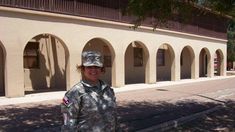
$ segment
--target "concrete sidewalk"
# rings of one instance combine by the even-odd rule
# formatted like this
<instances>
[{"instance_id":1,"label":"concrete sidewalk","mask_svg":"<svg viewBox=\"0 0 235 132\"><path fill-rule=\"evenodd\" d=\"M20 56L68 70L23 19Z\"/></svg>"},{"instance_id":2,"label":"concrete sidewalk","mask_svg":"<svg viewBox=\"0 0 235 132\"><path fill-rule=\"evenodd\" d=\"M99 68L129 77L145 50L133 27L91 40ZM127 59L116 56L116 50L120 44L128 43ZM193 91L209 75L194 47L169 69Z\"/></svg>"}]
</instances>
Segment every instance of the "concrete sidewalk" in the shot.
<instances>
[{"instance_id":1,"label":"concrete sidewalk","mask_svg":"<svg viewBox=\"0 0 235 132\"><path fill-rule=\"evenodd\" d=\"M178 81L166 81L158 82L154 84L134 84L126 85L123 87L118 88L114 88L115 93L127 92L130 91L147 89L163 87L179 85L180 84L186 84L200 82L216 80L224 79L229 78L235 78L235 76L227 76L223 77L218 77L208 78L190 79L185 79ZM45 101L49 100L53 100L62 99L66 91L59 91L55 92L50 92L31 94L26 95L23 97L10 98L4 97L0 97L0 106L5 105L10 105L24 103L31 103Z\"/></svg>"}]
</instances>

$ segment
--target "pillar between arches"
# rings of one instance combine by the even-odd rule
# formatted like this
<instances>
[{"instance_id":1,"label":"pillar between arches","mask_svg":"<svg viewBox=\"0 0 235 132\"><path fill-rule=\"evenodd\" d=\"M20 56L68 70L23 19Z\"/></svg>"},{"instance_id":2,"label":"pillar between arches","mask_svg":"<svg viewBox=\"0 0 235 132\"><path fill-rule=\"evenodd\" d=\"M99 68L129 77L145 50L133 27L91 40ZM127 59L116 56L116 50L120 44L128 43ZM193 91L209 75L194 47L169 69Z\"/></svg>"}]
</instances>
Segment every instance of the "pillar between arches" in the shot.
<instances>
[{"instance_id":1,"label":"pillar between arches","mask_svg":"<svg viewBox=\"0 0 235 132\"><path fill-rule=\"evenodd\" d=\"M174 81L179 81L180 79L180 72L181 74L180 67L180 55L176 55L175 58L174 62L173 60L172 69L170 69L174 72L171 73L171 80Z\"/></svg>"},{"instance_id":2,"label":"pillar between arches","mask_svg":"<svg viewBox=\"0 0 235 132\"><path fill-rule=\"evenodd\" d=\"M112 70L112 86L115 87L121 87L125 85L125 72L124 68L125 64L124 65L125 59L125 55L120 53L116 53L116 55L113 61Z\"/></svg>"},{"instance_id":3,"label":"pillar between arches","mask_svg":"<svg viewBox=\"0 0 235 132\"><path fill-rule=\"evenodd\" d=\"M156 54L152 53L152 55L150 52L148 63L147 61L146 68L146 75L145 82L151 84L157 83L156 82Z\"/></svg>"},{"instance_id":4,"label":"pillar between arches","mask_svg":"<svg viewBox=\"0 0 235 132\"><path fill-rule=\"evenodd\" d=\"M195 55L194 64L193 63L194 67L192 71L192 79L198 79L199 77L199 55Z\"/></svg>"},{"instance_id":5,"label":"pillar between arches","mask_svg":"<svg viewBox=\"0 0 235 132\"><path fill-rule=\"evenodd\" d=\"M77 68L77 66L81 64L81 52L80 52L76 50L72 51L74 50L71 50L70 55L70 67L68 68L69 72L70 73L68 79L69 77L69 82L67 83L66 90L68 90L72 88L72 86L73 86L77 83L82 79L80 71Z\"/></svg>"},{"instance_id":6,"label":"pillar between arches","mask_svg":"<svg viewBox=\"0 0 235 132\"><path fill-rule=\"evenodd\" d=\"M208 71L208 77L214 77L214 59L212 55L210 61L209 59L209 64L207 65L210 65Z\"/></svg>"},{"instance_id":7,"label":"pillar between arches","mask_svg":"<svg viewBox=\"0 0 235 132\"><path fill-rule=\"evenodd\" d=\"M11 51L9 50L6 52L8 53L6 57L6 64L5 73L6 73L5 80L5 93L6 97L21 97L25 95L24 90L24 80L23 55L23 54L19 52L22 50L18 50L22 48L11 47Z\"/></svg>"}]
</instances>

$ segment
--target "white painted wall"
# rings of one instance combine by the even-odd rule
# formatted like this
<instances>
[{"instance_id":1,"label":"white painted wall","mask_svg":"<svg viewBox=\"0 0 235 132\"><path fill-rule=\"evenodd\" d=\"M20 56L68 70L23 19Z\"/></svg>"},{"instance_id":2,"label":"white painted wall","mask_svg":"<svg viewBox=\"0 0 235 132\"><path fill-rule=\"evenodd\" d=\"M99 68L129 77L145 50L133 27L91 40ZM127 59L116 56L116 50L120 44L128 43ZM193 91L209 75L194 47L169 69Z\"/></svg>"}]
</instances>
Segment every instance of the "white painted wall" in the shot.
<instances>
[{"instance_id":1,"label":"white painted wall","mask_svg":"<svg viewBox=\"0 0 235 132\"><path fill-rule=\"evenodd\" d=\"M61 90L65 90L66 88L66 61L67 63L65 49L63 46L62 42L55 37L54 37L50 35L46 35L49 37L43 37L42 35L38 35L36 40L39 42L39 59L40 65L39 63L39 68L33 69L24 69L24 83L25 91L44 90L54 89Z\"/></svg>"},{"instance_id":2,"label":"white painted wall","mask_svg":"<svg viewBox=\"0 0 235 132\"><path fill-rule=\"evenodd\" d=\"M0 41L4 44L6 51L6 67L5 71L6 75L5 82L6 96L9 97L24 96L25 87L24 84L29 84L29 80L24 80L26 75L29 79L29 74L24 74L23 63L23 52L27 42L37 35L46 33L57 37L61 41L63 42L63 49L59 45L56 49L62 53L56 54L59 59L59 66L58 71L66 71L65 75L66 77L66 89L70 89L71 86L78 82L80 77L75 66L81 64L81 54L84 48L89 41L95 38L101 38L108 42L108 46L112 48L110 51L113 56L113 67L107 70L107 79L112 80L112 85L115 87L119 87L125 85L125 77L130 83L135 82L140 83L144 82L148 83L152 83L156 82L156 73L161 74L156 71L156 54L159 47L165 43L169 44L175 52L175 57L173 63L171 76L172 80L180 80L180 57L181 51L184 47L189 45L195 54L195 58L193 74L195 77L199 75L199 55L202 48L207 47L211 56L216 50L220 49L223 53L224 58L226 58L226 40L188 34L157 29L156 31L152 31L151 28L142 28L135 30L130 29L129 25L107 21L92 19L86 19L78 17L56 14L38 12L19 9L12 9L8 10L0 8L0 32L1 36ZM131 49L128 47L130 43L135 41L140 43L144 50L145 55L144 59L146 68L133 68L131 65L133 58ZM208 64L212 66L208 73L210 77L213 77L213 58ZM222 66L222 75L225 75L226 64L223 61ZM55 81L49 85L55 85L59 83ZM53 74L57 71L53 70L49 71ZM52 59L54 54L48 54ZM67 56L68 60L64 59L64 54ZM127 52L126 59L125 56L126 50ZM65 68L65 64L68 66ZM57 77L55 80L59 80ZM46 80L48 85L48 80Z\"/></svg>"},{"instance_id":3,"label":"white painted wall","mask_svg":"<svg viewBox=\"0 0 235 132\"><path fill-rule=\"evenodd\" d=\"M5 89L4 82L4 55L3 50L0 44L0 93L4 94L2 93L4 93L4 87Z\"/></svg>"}]
</instances>

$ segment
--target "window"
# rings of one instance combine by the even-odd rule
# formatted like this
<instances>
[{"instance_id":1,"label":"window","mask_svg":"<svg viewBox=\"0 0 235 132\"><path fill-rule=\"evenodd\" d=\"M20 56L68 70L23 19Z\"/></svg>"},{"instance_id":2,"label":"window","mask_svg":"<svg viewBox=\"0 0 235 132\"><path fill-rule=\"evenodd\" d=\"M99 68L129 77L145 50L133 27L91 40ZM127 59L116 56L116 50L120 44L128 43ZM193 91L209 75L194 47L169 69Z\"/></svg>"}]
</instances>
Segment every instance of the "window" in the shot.
<instances>
[{"instance_id":1,"label":"window","mask_svg":"<svg viewBox=\"0 0 235 132\"><path fill-rule=\"evenodd\" d=\"M25 48L24 53L24 68L30 69L33 68L39 68L39 51L38 53L39 46L39 42L28 42L28 43Z\"/></svg>"},{"instance_id":2,"label":"window","mask_svg":"<svg viewBox=\"0 0 235 132\"><path fill-rule=\"evenodd\" d=\"M182 67L183 63L183 57L181 52L180 60L180 64Z\"/></svg>"},{"instance_id":3,"label":"window","mask_svg":"<svg viewBox=\"0 0 235 132\"><path fill-rule=\"evenodd\" d=\"M103 51L104 57L103 55L104 59L103 57L104 63L104 67L112 67L112 59L110 54L109 47L105 45L104 47L103 45Z\"/></svg>"},{"instance_id":4,"label":"window","mask_svg":"<svg viewBox=\"0 0 235 132\"><path fill-rule=\"evenodd\" d=\"M134 48L134 66L139 67L143 66L143 49L141 48Z\"/></svg>"},{"instance_id":5,"label":"window","mask_svg":"<svg viewBox=\"0 0 235 132\"><path fill-rule=\"evenodd\" d=\"M111 61L111 56L104 56L104 67L111 67L112 66Z\"/></svg>"},{"instance_id":6,"label":"window","mask_svg":"<svg viewBox=\"0 0 235 132\"><path fill-rule=\"evenodd\" d=\"M218 57L216 53L214 56L214 74L217 74L218 72Z\"/></svg>"},{"instance_id":7,"label":"window","mask_svg":"<svg viewBox=\"0 0 235 132\"><path fill-rule=\"evenodd\" d=\"M163 49L159 49L157 53L157 66L165 66L165 50Z\"/></svg>"}]
</instances>

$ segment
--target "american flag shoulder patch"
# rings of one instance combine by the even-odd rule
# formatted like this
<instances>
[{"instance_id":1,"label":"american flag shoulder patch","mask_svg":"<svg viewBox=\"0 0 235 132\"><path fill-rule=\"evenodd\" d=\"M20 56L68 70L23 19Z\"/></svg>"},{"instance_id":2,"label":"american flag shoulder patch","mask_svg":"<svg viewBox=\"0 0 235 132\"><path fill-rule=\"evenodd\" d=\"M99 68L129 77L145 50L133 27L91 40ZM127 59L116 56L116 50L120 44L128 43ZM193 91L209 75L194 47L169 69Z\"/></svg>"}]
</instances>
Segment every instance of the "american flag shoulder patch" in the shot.
<instances>
[{"instance_id":1,"label":"american flag shoulder patch","mask_svg":"<svg viewBox=\"0 0 235 132\"><path fill-rule=\"evenodd\" d=\"M72 102L67 98L69 97L64 96L63 101L62 99L64 106L65 104L68 108L70 106Z\"/></svg>"}]
</instances>

